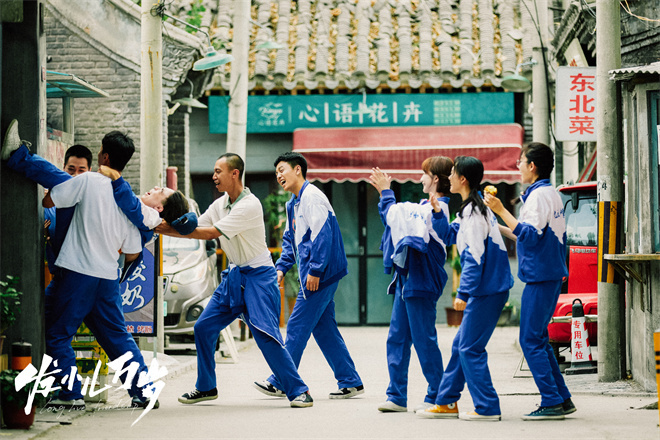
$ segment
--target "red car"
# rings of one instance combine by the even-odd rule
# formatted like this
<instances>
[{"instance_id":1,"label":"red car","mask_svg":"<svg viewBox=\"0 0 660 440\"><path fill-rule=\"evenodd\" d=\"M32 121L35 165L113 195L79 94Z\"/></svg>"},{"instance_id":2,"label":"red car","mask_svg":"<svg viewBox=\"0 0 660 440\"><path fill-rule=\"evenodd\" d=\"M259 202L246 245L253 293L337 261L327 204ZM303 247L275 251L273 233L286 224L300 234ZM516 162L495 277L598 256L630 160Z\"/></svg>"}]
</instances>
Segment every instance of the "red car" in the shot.
<instances>
[{"instance_id":1,"label":"red car","mask_svg":"<svg viewBox=\"0 0 660 440\"><path fill-rule=\"evenodd\" d=\"M597 315L597 265L598 207L596 190L597 186L596 182L587 182L570 185L563 185L557 188L563 200L567 230L567 263L569 274L562 287L562 291L553 316L570 316L572 312L572 303L575 298L579 298L583 304L585 315ZM550 342L557 354L560 347L570 346L571 338L570 323L551 323L548 328ZM589 335L589 340L591 347L597 345L597 323L587 323L586 328Z\"/></svg>"}]
</instances>

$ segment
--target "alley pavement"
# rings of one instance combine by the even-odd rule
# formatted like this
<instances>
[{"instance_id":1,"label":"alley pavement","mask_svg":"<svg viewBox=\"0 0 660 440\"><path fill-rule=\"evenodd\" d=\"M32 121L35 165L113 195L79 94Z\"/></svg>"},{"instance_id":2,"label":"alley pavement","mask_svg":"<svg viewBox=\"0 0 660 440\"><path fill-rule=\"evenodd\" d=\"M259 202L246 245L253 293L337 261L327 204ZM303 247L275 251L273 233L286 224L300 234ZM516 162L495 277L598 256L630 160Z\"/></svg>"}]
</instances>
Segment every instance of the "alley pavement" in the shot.
<instances>
[{"instance_id":1,"label":"alley pavement","mask_svg":"<svg viewBox=\"0 0 660 440\"><path fill-rule=\"evenodd\" d=\"M309 386L314 400L313 408L291 409L287 400L263 396L251 386L254 381L265 379L271 372L253 340L239 342L239 360L235 363L229 358L218 357L217 373L219 399L183 406L176 398L194 388L196 375L195 351L180 351L158 356L159 362L168 369L159 409L153 410L132 426L143 410L121 409L128 401L124 389L111 393L107 404L90 404L85 412L76 414L39 412L34 426L28 431L2 430L0 438L19 439L41 438L54 439L144 439L233 438L258 439L410 439L441 438L463 439L474 438L505 439L548 438L575 439L658 439L658 409L647 409L657 402L657 396L631 381L599 383L596 374L565 376L578 411L562 421L522 421L521 415L536 409L540 396L522 358L517 341L518 327L498 327L487 348L493 382L501 398L502 422L494 423L457 420L421 419L411 411L424 400L426 386L415 353L410 365L407 413L380 413L376 407L385 399L388 377L385 353L388 327L341 327L342 332L365 386L365 394L346 400L330 400L327 395L337 387L330 369L313 339L309 343L300 367L300 374ZM457 329L438 324L439 344L445 365L449 358L451 344ZM458 405L461 412L474 410L467 387ZM151 353L144 353L149 365Z\"/></svg>"}]
</instances>

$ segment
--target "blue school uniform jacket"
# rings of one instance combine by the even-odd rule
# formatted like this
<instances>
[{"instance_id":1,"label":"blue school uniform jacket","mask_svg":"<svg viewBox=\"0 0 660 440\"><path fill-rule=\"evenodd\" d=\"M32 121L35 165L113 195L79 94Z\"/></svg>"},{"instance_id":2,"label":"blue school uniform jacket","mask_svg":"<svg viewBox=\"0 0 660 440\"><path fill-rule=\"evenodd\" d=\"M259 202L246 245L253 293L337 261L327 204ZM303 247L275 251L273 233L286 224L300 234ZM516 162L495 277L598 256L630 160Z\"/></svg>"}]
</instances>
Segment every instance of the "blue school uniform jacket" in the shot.
<instances>
[{"instance_id":1,"label":"blue school uniform jacket","mask_svg":"<svg viewBox=\"0 0 660 440\"><path fill-rule=\"evenodd\" d=\"M528 283L562 280L568 273L566 265L566 226L562 201L558 193L551 185L547 178L536 182L530 186L522 197L523 205L520 211L518 225L513 232L517 237L517 245L519 265L518 275L521 281Z\"/></svg>"},{"instance_id":2,"label":"blue school uniform jacket","mask_svg":"<svg viewBox=\"0 0 660 440\"><path fill-rule=\"evenodd\" d=\"M319 277L319 291L338 281L348 274L346 257L340 229L333 209L326 196L316 187L305 181L298 196L293 195L286 205L287 215L287 223L283 236L282 253L276 264L276 269L285 273L297 262L300 281L304 296L314 294L305 288L308 275Z\"/></svg>"},{"instance_id":3,"label":"blue school uniform jacket","mask_svg":"<svg viewBox=\"0 0 660 440\"><path fill-rule=\"evenodd\" d=\"M487 212L488 218L484 217L479 211L473 211L473 204L469 204L463 209L462 213L449 225L446 215L442 212L433 214L433 227L447 245L456 244L460 257L462 271L456 297L466 302L471 296L484 296L496 294L508 291L513 285L514 281L511 272L506 248L495 216L489 208Z\"/></svg>"},{"instance_id":4,"label":"blue school uniform jacket","mask_svg":"<svg viewBox=\"0 0 660 440\"><path fill-rule=\"evenodd\" d=\"M378 206L381 219L385 227L381 245L385 269L385 273L391 273L392 267L396 270L396 277L400 277L403 284L402 294L404 298L413 297L422 297L437 301L441 294L448 278L444 266L446 259L446 247L444 242L431 227L432 208L428 201L424 201L419 204L405 203L396 203L393 190L383 190ZM448 197L439 198L443 211L448 215ZM395 283L391 283L388 293L393 294Z\"/></svg>"}]
</instances>

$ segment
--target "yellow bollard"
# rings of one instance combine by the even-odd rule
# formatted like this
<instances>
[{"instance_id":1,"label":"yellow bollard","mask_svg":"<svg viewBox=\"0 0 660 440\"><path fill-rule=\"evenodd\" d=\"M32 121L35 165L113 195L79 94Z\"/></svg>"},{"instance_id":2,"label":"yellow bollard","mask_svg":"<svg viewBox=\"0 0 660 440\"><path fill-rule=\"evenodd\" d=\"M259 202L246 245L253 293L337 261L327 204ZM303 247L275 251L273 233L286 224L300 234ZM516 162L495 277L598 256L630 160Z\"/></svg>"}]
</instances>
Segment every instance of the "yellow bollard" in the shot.
<instances>
[{"instance_id":1,"label":"yellow bollard","mask_svg":"<svg viewBox=\"0 0 660 440\"><path fill-rule=\"evenodd\" d=\"M655 353L656 373L657 390L659 402L660 402L660 329L654 332L654 349ZM660 414L660 404L659 406L659 416Z\"/></svg>"}]
</instances>

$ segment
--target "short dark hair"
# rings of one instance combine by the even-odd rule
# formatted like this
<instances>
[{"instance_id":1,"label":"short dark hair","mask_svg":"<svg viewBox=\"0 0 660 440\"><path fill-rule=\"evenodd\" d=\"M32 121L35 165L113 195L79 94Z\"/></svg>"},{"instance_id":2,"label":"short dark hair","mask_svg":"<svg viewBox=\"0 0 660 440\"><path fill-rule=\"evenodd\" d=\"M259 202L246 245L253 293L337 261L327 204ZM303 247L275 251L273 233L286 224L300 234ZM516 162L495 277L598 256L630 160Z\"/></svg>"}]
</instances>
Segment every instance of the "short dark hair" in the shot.
<instances>
[{"instance_id":1,"label":"short dark hair","mask_svg":"<svg viewBox=\"0 0 660 440\"><path fill-rule=\"evenodd\" d=\"M109 162L110 167L120 172L124 169L126 165L131 158L135 151L134 141L126 134L116 130L110 132L105 135L102 141L102 148L104 153L108 154Z\"/></svg>"},{"instance_id":2,"label":"short dark hair","mask_svg":"<svg viewBox=\"0 0 660 440\"><path fill-rule=\"evenodd\" d=\"M68 148L65 154L64 163L65 167L70 157L82 158L86 160L89 168L91 169L92 163L92 154L90 150L84 145L77 144Z\"/></svg>"},{"instance_id":3,"label":"short dark hair","mask_svg":"<svg viewBox=\"0 0 660 440\"><path fill-rule=\"evenodd\" d=\"M175 191L173 194L166 198L163 204L163 211L160 212L160 217L170 224L182 216L189 212L189 206L188 201L184 194L180 191Z\"/></svg>"},{"instance_id":4,"label":"short dark hair","mask_svg":"<svg viewBox=\"0 0 660 440\"><path fill-rule=\"evenodd\" d=\"M545 144L538 142L533 142L523 146L521 153L521 157L524 153L528 163L534 163L538 171L538 179L549 179L554 167L554 154L551 148Z\"/></svg>"},{"instance_id":5,"label":"short dark hair","mask_svg":"<svg viewBox=\"0 0 660 440\"><path fill-rule=\"evenodd\" d=\"M308 166L306 160L302 154L295 152L286 152L279 155L275 161L274 166L276 167L278 163L283 162L287 163L293 168L300 165L303 179L306 179L306 175Z\"/></svg>"},{"instance_id":6,"label":"short dark hair","mask_svg":"<svg viewBox=\"0 0 660 440\"><path fill-rule=\"evenodd\" d=\"M239 179L241 179L244 171L244 162L242 158L238 155L234 153L226 153L222 155L217 159L219 160L223 158L225 159L227 164L231 170L235 169L239 170Z\"/></svg>"}]
</instances>

